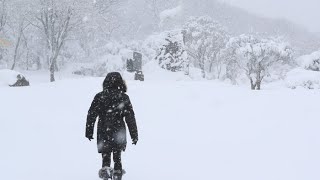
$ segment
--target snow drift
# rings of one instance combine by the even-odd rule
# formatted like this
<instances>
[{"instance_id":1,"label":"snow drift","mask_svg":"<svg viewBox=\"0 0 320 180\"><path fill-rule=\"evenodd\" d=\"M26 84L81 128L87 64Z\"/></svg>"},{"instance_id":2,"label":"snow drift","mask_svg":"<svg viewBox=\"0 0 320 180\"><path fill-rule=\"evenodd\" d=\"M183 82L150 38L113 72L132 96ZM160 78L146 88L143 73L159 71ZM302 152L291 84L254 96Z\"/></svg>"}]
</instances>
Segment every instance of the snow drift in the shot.
<instances>
[{"instance_id":1,"label":"snow drift","mask_svg":"<svg viewBox=\"0 0 320 180\"><path fill-rule=\"evenodd\" d=\"M127 81L129 89L129 94L135 110L139 131L139 141L137 146L129 146L123 157L123 165L127 172L123 179L158 180L184 179L255 180L316 180L320 179L319 171L320 167L320 155L319 132L320 126L318 105L320 100L320 92L305 90L294 91L290 89L252 91L247 88L238 87L212 81L175 81L177 79L156 81L149 75L145 82ZM95 142L89 142L84 136L85 124L87 112L94 95L101 90L102 78L86 78L65 80L47 84L35 84L31 87L22 89L16 88L0 88L0 95L0 134L2 138L0 152L0 179L27 180L89 180L98 180L98 171L101 165L101 157L97 152Z\"/></svg>"}]
</instances>

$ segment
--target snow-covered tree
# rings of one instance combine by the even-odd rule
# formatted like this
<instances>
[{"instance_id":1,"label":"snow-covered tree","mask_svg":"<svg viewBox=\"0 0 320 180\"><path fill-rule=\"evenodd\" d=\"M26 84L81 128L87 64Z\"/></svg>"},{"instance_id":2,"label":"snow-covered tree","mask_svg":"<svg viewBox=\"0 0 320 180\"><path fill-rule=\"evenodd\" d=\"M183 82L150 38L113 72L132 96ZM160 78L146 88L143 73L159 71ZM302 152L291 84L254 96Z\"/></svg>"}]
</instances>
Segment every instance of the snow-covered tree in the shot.
<instances>
[{"instance_id":1,"label":"snow-covered tree","mask_svg":"<svg viewBox=\"0 0 320 180\"><path fill-rule=\"evenodd\" d=\"M320 71L320 51L316 51L312 53L311 54L302 56L299 59L298 57L298 62L301 66L307 70L318 71Z\"/></svg>"},{"instance_id":2,"label":"snow-covered tree","mask_svg":"<svg viewBox=\"0 0 320 180\"><path fill-rule=\"evenodd\" d=\"M237 58L236 49L234 48L227 48L227 47L221 51L219 58L223 60L220 61L223 61L225 64L225 71L224 78L231 80L232 84L237 84L237 79L238 77L241 73L241 71L237 64Z\"/></svg>"},{"instance_id":3,"label":"snow-covered tree","mask_svg":"<svg viewBox=\"0 0 320 180\"><path fill-rule=\"evenodd\" d=\"M203 78L207 77L206 76L206 70L210 73L214 70L214 63L221 63L217 61L217 59L219 54L222 49L224 49L229 37L227 31L217 22L216 22L209 17L202 16L200 17L193 17L188 20L184 26L185 32L185 40L186 48L188 53L192 58L196 66L201 69Z\"/></svg>"},{"instance_id":4,"label":"snow-covered tree","mask_svg":"<svg viewBox=\"0 0 320 180\"><path fill-rule=\"evenodd\" d=\"M184 36L182 32L183 31L177 30L179 31L174 31L168 32L168 33L165 39L165 42L160 49L159 53L155 59L158 61L160 66L165 69L169 70L173 72L187 70L185 69L188 65L188 56L186 50L185 52L184 40Z\"/></svg>"},{"instance_id":5,"label":"snow-covered tree","mask_svg":"<svg viewBox=\"0 0 320 180\"><path fill-rule=\"evenodd\" d=\"M227 48L231 54L229 57L237 57L235 58L229 58L229 65L234 65L244 71L246 75L250 81L251 85L251 89L256 90L254 89L261 90L261 84L265 76L269 75L271 69L274 65L279 64L284 64L289 63L292 59L292 49L286 43L278 41L274 39L260 39L250 35L239 35L241 36L231 38L227 45Z\"/></svg>"}]
</instances>

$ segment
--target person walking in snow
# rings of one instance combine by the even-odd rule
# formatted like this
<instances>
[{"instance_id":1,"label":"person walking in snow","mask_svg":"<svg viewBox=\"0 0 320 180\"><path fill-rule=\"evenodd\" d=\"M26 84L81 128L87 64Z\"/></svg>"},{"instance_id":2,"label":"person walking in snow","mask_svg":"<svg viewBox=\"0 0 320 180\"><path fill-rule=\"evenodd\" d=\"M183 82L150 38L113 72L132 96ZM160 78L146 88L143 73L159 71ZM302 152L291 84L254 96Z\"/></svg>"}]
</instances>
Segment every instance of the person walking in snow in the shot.
<instances>
[{"instance_id":1,"label":"person walking in snow","mask_svg":"<svg viewBox=\"0 0 320 180\"><path fill-rule=\"evenodd\" d=\"M126 136L126 124L127 124L133 144L136 145L138 141L138 133L134 111L128 95L126 94L127 90L127 87L119 72L112 72L107 75L103 83L103 91L97 94L94 98L87 115L86 132L86 136L90 141L93 139L94 127L97 118L98 116L97 137L97 142L98 152L102 154L102 168L99 172L100 178L104 179L113 178L116 180L120 180L124 172L121 161L121 152L125 151L127 143ZM110 167L111 161L111 154L113 153L114 167L113 171Z\"/></svg>"}]
</instances>

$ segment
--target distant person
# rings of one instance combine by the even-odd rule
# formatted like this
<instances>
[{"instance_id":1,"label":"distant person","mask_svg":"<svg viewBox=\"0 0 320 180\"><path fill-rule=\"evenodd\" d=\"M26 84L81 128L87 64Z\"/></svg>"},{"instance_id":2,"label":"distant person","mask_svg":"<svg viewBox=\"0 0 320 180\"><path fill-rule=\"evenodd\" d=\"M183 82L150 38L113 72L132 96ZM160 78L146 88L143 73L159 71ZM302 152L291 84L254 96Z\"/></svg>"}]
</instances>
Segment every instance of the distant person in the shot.
<instances>
[{"instance_id":1,"label":"distant person","mask_svg":"<svg viewBox=\"0 0 320 180\"><path fill-rule=\"evenodd\" d=\"M25 80L27 79L23 76L19 74L18 76L17 74L17 80L15 84L11 85L8 86L15 87L26 86L30 86L30 84L28 80Z\"/></svg>"},{"instance_id":2,"label":"distant person","mask_svg":"<svg viewBox=\"0 0 320 180\"><path fill-rule=\"evenodd\" d=\"M128 95L126 94L127 90L127 87L119 72L112 72L107 75L103 83L103 91L97 94L94 98L88 113L86 127L86 137L91 141L93 138L95 121L97 117L99 117L97 131L97 142L98 152L102 154L102 168L99 172L99 177L103 179L113 178L115 180L121 180L122 176L125 172L122 168L121 156L121 152L125 151L127 143L126 136L126 124L127 124L133 144L136 145L138 141L138 133L134 111ZM114 169L110 168L111 160L111 155L113 152Z\"/></svg>"}]
</instances>

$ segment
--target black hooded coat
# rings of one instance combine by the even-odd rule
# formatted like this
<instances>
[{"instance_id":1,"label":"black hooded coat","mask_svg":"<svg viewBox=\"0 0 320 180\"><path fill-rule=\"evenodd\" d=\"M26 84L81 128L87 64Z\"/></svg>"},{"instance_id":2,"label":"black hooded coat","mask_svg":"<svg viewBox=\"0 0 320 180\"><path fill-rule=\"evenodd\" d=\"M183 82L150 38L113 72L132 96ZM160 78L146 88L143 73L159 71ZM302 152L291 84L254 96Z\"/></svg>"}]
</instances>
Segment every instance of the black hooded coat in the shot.
<instances>
[{"instance_id":1,"label":"black hooded coat","mask_svg":"<svg viewBox=\"0 0 320 180\"><path fill-rule=\"evenodd\" d=\"M108 152L109 149L116 150L121 150L125 151L127 143L126 136L126 124L128 126L131 138L138 140L138 134L134 111L128 95L126 94L127 88L120 74L116 72L108 74L103 83L103 91L99 93L95 96L88 113L86 127L86 138L93 138L94 126L98 116L97 137L98 152L101 153Z\"/></svg>"}]
</instances>

